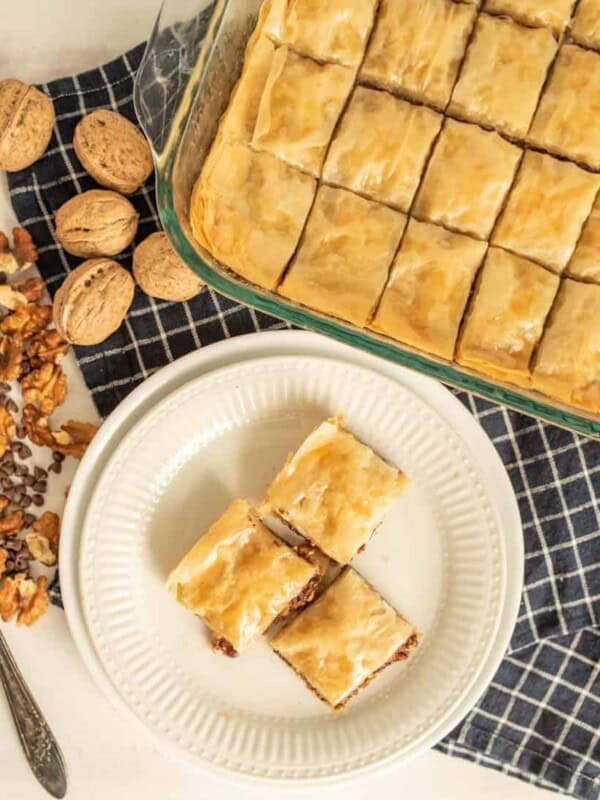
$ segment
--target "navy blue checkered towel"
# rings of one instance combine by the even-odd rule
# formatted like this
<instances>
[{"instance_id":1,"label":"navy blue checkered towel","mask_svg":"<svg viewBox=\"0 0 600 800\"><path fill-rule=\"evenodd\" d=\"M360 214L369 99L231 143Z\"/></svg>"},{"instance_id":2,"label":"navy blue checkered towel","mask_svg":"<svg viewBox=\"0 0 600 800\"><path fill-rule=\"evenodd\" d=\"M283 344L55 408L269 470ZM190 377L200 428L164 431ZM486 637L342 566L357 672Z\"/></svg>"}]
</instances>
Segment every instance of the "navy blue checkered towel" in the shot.
<instances>
[{"instance_id":1,"label":"navy blue checkered towel","mask_svg":"<svg viewBox=\"0 0 600 800\"><path fill-rule=\"evenodd\" d=\"M524 527L526 586L510 648L486 693L465 720L438 746L441 751L480 763L539 785L591 800L600 795L600 443L543 424L462 392L457 395L481 423L500 453L517 494ZM159 368L191 350L230 336L252 331L286 327L284 323L241 306L208 289L188 303L174 304L152 300L138 291L125 324L110 339L97 346L76 350L79 363L101 415L107 415L133 388ZM47 154L31 169L9 176L11 198L19 222L31 231L40 251L39 265L52 294L75 263L54 238L53 215L65 200L95 185L77 160L71 144L75 126L83 113L102 107L115 109L135 121L132 98L134 74L144 53L142 45L104 67L42 86L54 102L58 121ZM138 241L160 226L151 181L132 198L141 216ZM130 252L120 259L129 268Z\"/></svg>"}]
</instances>

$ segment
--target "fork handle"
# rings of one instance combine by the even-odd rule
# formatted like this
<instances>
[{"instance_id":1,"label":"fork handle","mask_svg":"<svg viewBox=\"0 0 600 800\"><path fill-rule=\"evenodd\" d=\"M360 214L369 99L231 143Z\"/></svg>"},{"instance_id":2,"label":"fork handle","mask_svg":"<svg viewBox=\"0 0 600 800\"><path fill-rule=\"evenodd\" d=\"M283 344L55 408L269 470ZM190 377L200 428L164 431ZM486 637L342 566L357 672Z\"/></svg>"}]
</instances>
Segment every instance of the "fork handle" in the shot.
<instances>
[{"instance_id":1,"label":"fork handle","mask_svg":"<svg viewBox=\"0 0 600 800\"><path fill-rule=\"evenodd\" d=\"M25 755L36 778L49 794L56 798L63 798L67 790L67 780L65 764L61 751L43 715L35 701L14 659L3 634L0 631L0 677Z\"/></svg>"}]
</instances>

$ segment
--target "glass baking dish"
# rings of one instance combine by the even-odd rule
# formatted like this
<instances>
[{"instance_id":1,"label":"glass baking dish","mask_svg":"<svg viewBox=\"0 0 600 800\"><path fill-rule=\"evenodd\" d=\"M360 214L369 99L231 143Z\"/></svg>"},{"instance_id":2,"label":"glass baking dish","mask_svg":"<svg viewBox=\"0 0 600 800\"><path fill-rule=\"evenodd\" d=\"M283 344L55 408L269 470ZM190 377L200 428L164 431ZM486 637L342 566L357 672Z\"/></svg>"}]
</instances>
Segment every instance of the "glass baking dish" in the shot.
<instances>
[{"instance_id":1,"label":"glass baking dish","mask_svg":"<svg viewBox=\"0 0 600 800\"><path fill-rule=\"evenodd\" d=\"M161 220L172 244L186 262L206 283L225 296L301 327L311 329L519 411L589 436L600 438L600 416L550 400L533 391L487 379L468 369L422 353L375 333L318 313L245 281L211 256L194 238L188 220L190 199L193 187L216 132L219 119L227 106L230 94L241 70L246 44L254 28L262 0L219 0L209 6L205 0L165 0L149 41L136 79L135 102L138 118L153 148L156 167L157 199Z\"/></svg>"}]
</instances>

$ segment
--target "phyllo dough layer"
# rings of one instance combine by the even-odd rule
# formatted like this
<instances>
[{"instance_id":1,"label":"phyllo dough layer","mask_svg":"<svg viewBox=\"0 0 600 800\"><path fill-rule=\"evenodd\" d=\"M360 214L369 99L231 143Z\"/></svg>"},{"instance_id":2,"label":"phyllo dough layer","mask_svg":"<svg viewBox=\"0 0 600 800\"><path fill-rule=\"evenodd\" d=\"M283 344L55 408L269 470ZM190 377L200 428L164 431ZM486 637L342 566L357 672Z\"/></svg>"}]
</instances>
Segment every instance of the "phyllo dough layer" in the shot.
<instances>
[{"instance_id":1,"label":"phyllo dough layer","mask_svg":"<svg viewBox=\"0 0 600 800\"><path fill-rule=\"evenodd\" d=\"M319 190L297 252L279 290L282 295L322 312L336 316L363 327L375 307L387 279L389 269L406 223L406 216L384 206L372 202L344 190L323 186Z\"/></svg>"},{"instance_id":2,"label":"phyllo dough layer","mask_svg":"<svg viewBox=\"0 0 600 800\"><path fill-rule=\"evenodd\" d=\"M454 90L449 109L451 113L516 136L525 136L529 129L548 69L557 49L556 41L549 29L525 27L508 19L482 14L477 20L473 38L468 49L458 82Z\"/></svg>"},{"instance_id":3,"label":"phyllo dough layer","mask_svg":"<svg viewBox=\"0 0 600 800\"><path fill-rule=\"evenodd\" d=\"M347 564L367 542L391 505L403 490L407 482L406 476L399 470L387 464L368 447L344 429L343 420L339 417L328 420L317 427L288 459L284 467L267 490L267 501L275 512L300 534L337 562Z\"/></svg>"},{"instance_id":4,"label":"phyllo dough layer","mask_svg":"<svg viewBox=\"0 0 600 800\"><path fill-rule=\"evenodd\" d=\"M353 570L348 568L316 601L276 635L271 642L272 647L321 698L334 708L342 708L351 697L364 686L384 667L407 657L418 644L418 635L414 627L382 598L373 588Z\"/></svg>"},{"instance_id":5,"label":"phyllo dough layer","mask_svg":"<svg viewBox=\"0 0 600 800\"><path fill-rule=\"evenodd\" d=\"M214 144L192 193L190 216L194 235L214 256L243 277L263 287L274 289L293 253L316 192L316 183L314 179L296 170L267 153L257 153L237 143L222 142Z\"/></svg>"},{"instance_id":6,"label":"phyllo dough layer","mask_svg":"<svg viewBox=\"0 0 600 800\"><path fill-rule=\"evenodd\" d=\"M389 281L372 324L374 329L407 344L449 360L452 359L459 327L475 275L486 251L485 243L460 234L453 233L440 227L412 219L409 223L399 251L394 262Z\"/></svg>"},{"instance_id":7,"label":"phyllo dough layer","mask_svg":"<svg viewBox=\"0 0 600 800\"><path fill-rule=\"evenodd\" d=\"M567 264L574 250L584 223L590 213L596 195L600 187L600 177L585 171L577 166L530 150L525 155L505 208L492 237L492 243L501 246L539 262L557 272L561 272Z\"/></svg>"},{"instance_id":8,"label":"phyllo dough layer","mask_svg":"<svg viewBox=\"0 0 600 800\"><path fill-rule=\"evenodd\" d=\"M476 15L475 6L447 0L382 0L377 19L360 73L360 80L390 89L415 100L432 104L435 108L444 109L450 97Z\"/></svg>"},{"instance_id":9,"label":"phyllo dough layer","mask_svg":"<svg viewBox=\"0 0 600 800\"><path fill-rule=\"evenodd\" d=\"M457 351L458 362L489 375L521 385L528 385L530 378L530 363L534 350L540 339L544 325L559 284L559 278L539 265L498 248L491 247L488 251L477 288L469 308Z\"/></svg>"},{"instance_id":10,"label":"phyllo dough layer","mask_svg":"<svg viewBox=\"0 0 600 800\"><path fill-rule=\"evenodd\" d=\"M368 36L373 24L376 0L294 0L275 0L266 22L266 32L281 44L289 45L292 49L321 61L329 61L356 68L362 60Z\"/></svg>"},{"instance_id":11,"label":"phyllo dough layer","mask_svg":"<svg viewBox=\"0 0 600 800\"><path fill-rule=\"evenodd\" d=\"M217 637L223 637L237 653L247 650L252 643L281 613L285 612L305 587L319 575L317 567L298 555L293 549L276 537L260 522L247 501L235 500L218 520L212 525L169 576L167 588L180 604L200 617Z\"/></svg>"},{"instance_id":12,"label":"phyllo dough layer","mask_svg":"<svg viewBox=\"0 0 600 800\"><path fill-rule=\"evenodd\" d=\"M514 177L521 155L521 150L503 139L497 133L485 131L477 126L447 119L435 147L415 202L414 213L417 218L443 224L450 228L484 239L489 236Z\"/></svg>"},{"instance_id":13,"label":"phyllo dough layer","mask_svg":"<svg viewBox=\"0 0 600 800\"><path fill-rule=\"evenodd\" d=\"M551 397L596 413L600 412L600 286L581 283L567 279L562 282L538 352L533 374L533 386Z\"/></svg>"},{"instance_id":14,"label":"phyllo dough layer","mask_svg":"<svg viewBox=\"0 0 600 800\"><path fill-rule=\"evenodd\" d=\"M353 86L354 74L350 69L334 64L322 64L294 53L286 47L279 47L274 54L260 103L252 143L258 150L267 150L290 164L315 176L320 176L322 164L336 124Z\"/></svg>"},{"instance_id":15,"label":"phyllo dough layer","mask_svg":"<svg viewBox=\"0 0 600 800\"><path fill-rule=\"evenodd\" d=\"M432 144L441 127L442 116L424 106L417 106L382 91L361 87L357 87L343 116L328 155L323 174L324 180L367 196L371 199L391 205L405 212L409 210L417 188Z\"/></svg>"}]
</instances>

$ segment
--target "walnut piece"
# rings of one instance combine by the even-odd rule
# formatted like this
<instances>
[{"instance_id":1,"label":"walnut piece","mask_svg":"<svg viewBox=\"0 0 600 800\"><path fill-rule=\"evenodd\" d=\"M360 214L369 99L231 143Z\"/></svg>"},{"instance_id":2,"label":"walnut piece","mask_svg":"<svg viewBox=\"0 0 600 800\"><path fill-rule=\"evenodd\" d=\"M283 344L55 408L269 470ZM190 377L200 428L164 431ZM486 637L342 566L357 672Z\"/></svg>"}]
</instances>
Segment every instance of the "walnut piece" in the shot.
<instances>
[{"instance_id":1,"label":"walnut piece","mask_svg":"<svg viewBox=\"0 0 600 800\"><path fill-rule=\"evenodd\" d=\"M26 302L35 302L39 300L44 292L45 286L44 281L38 277L32 277L21 283L15 284L14 289L24 297Z\"/></svg>"},{"instance_id":2,"label":"walnut piece","mask_svg":"<svg viewBox=\"0 0 600 800\"><path fill-rule=\"evenodd\" d=\"M0 305L9 310L14 311L18 305L23 304L27 302L26 297L14 287L6 283L0 285Z\"/></svg>"},{"instance_id":3,"label":"walnut piece","mask_svg":"<svg viewBox=\"0 0 600 800\"><path fill-rule=\"evenodd\" d=\"M46 511L42 516L33 523L33 533L28 534L26 538L27 545L32 557L47 566L52 566L56 563L58 554L60 533L60 521L58 516L55 512Z\"/></svg>"},{"instance_id":4,"label":"walnut piece","mask_svg":"<svg viewBox=\"0 0 600 800\"><path fill-rule=\"evenodd\" d=\"M30 533L25 537L28 549L31 557L46 566L52 566L56 564L57 560L57 555L53 553L48 540L42 535L35 533Z\"/></svg>"},{"instance_id":5,"label":"walnut piece","mask_svg":"<svg viewBox=\"0 0 600 800\"><path fill-rule=\"evenodd\" d=\"M0 536L7 537L16 535L23 527L23 522L24 514L23 510L16 510L10 514L0 518Z\"/></svg>"},{"instance_id":6,"label":"walnut piece","mask_svg":"<svg viewBox=\"0 0 600 800\"><path fill-rule=\"evenodd\" d=\"M0 616L4 622L10 622L17 614L17 625L31 626L45 614L48 608L49 600L46 588L46 576L41 576L35 581L28 577L23 572L12 577L5 577L0 586Z\"/></svg>"},{"instance_id":7,"label":"walnut piece","mask_svg":"<svg viewBox=\"0 0 600 800\"><path fill-rule=\"evenodd\" d=\"M46 589L46 576L39 576L35 583L31 580L26 581L26 591L20 590L21 598L21 604L19 613L17 619L17 625L23 625L29 627L36 623L47 611L49 606L49 598Z\"/></svg>"},{"instance_id":8,"label":"walnut piece","mask_svg":"<svg viewBox=\"0 0 600 800\"><path fill-rule=\"evenodd\" d=\"M61 430L52 433L47 418L33 405L27 404L23 410L22 421L29 439L35 444L48 447L57 452L80 459L97 430L97 427L89 423L84 423L71 420L61 426Z\"/></svg>"},{"instance_id":9,"label":"walnut piece","mask_svg":"<svg viewBox=\"0 0 600 800\"><path fill-rule=\"evenodd\" d=\"M91 424L70 420L61 426L61 430L52 434L54 441L53 449L65 455L70 455L78 459L82 458L90 442L97 431L97 427Z\"/></svg>"},{"instance_id":10,"label":"walnut piece","mask_svg":"<svg viewBox=\"0 0 600 800\"><path fill-rule=\"evenodd\" d=\"M29 233L24 228L13 228L13 249L10 248L8 237L2 232L0 232L0 271L10 274L25 269L33 264L37 259L37 250Z\"/></svg>"},{"instance_id":11,"label":"walnut piece","mask_svg":"<svg viewBox=\"0 0 600 800\"><path fill-rule=\"evenodd\" d=\"M19 269L24 269L30 266L37 261L38 256L37 249L29 232L25 228L15 227L12 232L13 234L13 253L19 265Z\"/></svg>"},{"instance_id":12,"label":"walnut piece","mask_svg":"<svg viewBox=\"0 0 600 800\"><path fill-rule=\"evenodd\" d=\"M6 563L8 558L8 553L5 549L0 547L0 578L5 570Z\"/></svg>"},{"instance_id":13,"label":"walnut piece","mask_svg":"<svg viewBox=\"0 0 600 800\"><path fill-rule=\"evenodd\" d=\"M27 349L27 355L33 367L37 367L47 363L58 364L68 350L69 345L60 335L56 330L46 330L38 333L33 337Z\"/></svg>"},{"instance_id":14,"label":"walnut piece","mask_svg":"<svg viewBox=\"0 0 600 800\"><path fill-rule=\"evenodd\" d=\"M16 424L10 413L6 409L4 406L0 406L0 456L4 455L10 445L16 434Z\"/></svg>"},{"instance_id":15,"label":"walnut piece","mask_svg":"<svg viewBox=\"0 0 600 800\"><path fill-rule=\"evenodd\" d=\"M49 426L48 420L34 405L26 404L22 413L22 422L28 437L34 444L41 446L52 447L54 442Z\"/></svg>"},{"instance_id":16,"label":"walnut piece","mask_svg":"<svg viewBox=\"0 0 600 800\"><path fill-rule=\"evenodd\" d=\"M16 333L11 336L3 336L0 340L0 380L7 382L13 381L19 378L21 371L21 364L23 356L23 340L20 333Z\"/></svg>"},{"instance_id":17,"label":"walnut piece","mask_svg":"<svg viewBox=\"0 0 600 800\"><path fill-rule=\"evenodd\" d=\"M47 416L54 412L55 408L63 403L67 392L67 383L65 374L60 366L51 363L47 363L34 370L22 380L22 392L25 403L30 404L38 404L42 413Z\"/></svg>"},{"instance_id":18,"label":"walnut piece","mask_svg":"<svg viewBox=\"0 0 600 800\"><path fill-rule=\"evenodd\" d=\"M24 580L24 576L20 574L13 578L5 577L0 586L0 616L4 623L10 622L16 614L19 608L20 600L18 579Z\"/></svg>"},{"instance_id":19,"label":"walnut piece","mask_svg":"<svg viewBox=\"0 0 600 800\"><path fill-rule=\"evenodd\" d=\"M36 333L45 329L48 325L52 317L52 306L38 305L31 303L27 303L18 305L15 311L3 319L0 323L0 330L5 333L10 335L16 333L20 333L24 339L28 339Z\"/></svg>"}]
</instances>

